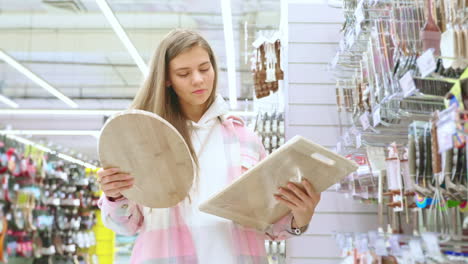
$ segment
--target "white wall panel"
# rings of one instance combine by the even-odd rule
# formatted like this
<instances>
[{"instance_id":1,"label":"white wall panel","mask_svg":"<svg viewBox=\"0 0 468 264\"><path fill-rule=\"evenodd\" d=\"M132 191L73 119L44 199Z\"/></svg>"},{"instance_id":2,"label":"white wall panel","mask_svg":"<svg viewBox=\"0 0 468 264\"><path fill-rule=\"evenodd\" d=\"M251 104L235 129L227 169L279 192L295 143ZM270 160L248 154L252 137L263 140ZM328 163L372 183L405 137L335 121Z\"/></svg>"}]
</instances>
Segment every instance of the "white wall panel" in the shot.
<instances>
[{"instance_id":1,"label":"white wall panel","mask_svg":"<svg viewBox=\"0 0 468 264\"><path fill-rule=\"evenodd\" d=\"M340 113L338 113L336 105L324 105L302 104L290 104L290 111L294 113L294 115L290 115L289 120L289 125L321 125L319 126L328 125L339 125L342 121L344 125L349 123L347 118L342 117L340 122Z\"/></svg>"},{"instance_id":2,"label":"white wall panel","mask_svg":"<svg viewBox=\"0 0 468 264\"><path fill-rule=\"evenodd\" d=\"M289 48L289 63L308 62L312 62L310 61L317 62L328 63L334 55L336 51L336 43L331 44L325 43L290 43ZM320 52L310 52L311 48L312 49Z\"/></svg>"},{"instance_id":3,"label":"white wall panel","mask_svg":"<svg viewBox=\"0 0 468 264\"><path fill-rule=\"evenodd\" d=\"M332 73L327 70L327 65L322 63L318 64L289 64L289 83L323 83L334 84L335 80L333 77Z\"/></svg>"},{"instance_id":4,"label":"white wall panel","mask_svg":"<svg viewBox=\"0 0 468 264\"><path fill-rule=\"evenodd\" d=\"M289 103L298 104L336 104L336 100L335 87L334 85L312 84L289 84Z\"/></svg>"},{"instance_id":5,"label":"white wall panel","mask_svg":"<svg viewBox=\"0 0 468 264\"><path fill-rule=\"evenodd\" d=\"M333 59L340 37L340 31L343 15L341 10L332 8L325 4L301 3L290 2L288 9L288 28L289 32L288 59L287 122L286 137L290 138L296 135L301 135L328 148L334 147L341 134L340 126L349 127L347 113L338 113L336 105L335 80L332 73L327 70L328 63ZM335 232L361 232L377 228L377 209L375 205L362 204L330 190L323 193L321 201L318 206L309 228L305 235L291 239L287 244L287 250L288 264L337 264L341 262L341 253L332 235Z\"/></svg>"},{"instance_id":6,"label":"white wall panel","mask_svg":"<svg viewBox=\"0 0 468 264\"><path fill-rule=\"evenodd\" d=\"M299 3L289 4L289 14L288 18L290 23L309 23L313 22L324 23L342 23L343 19L343 11L338 8L331 8L324 4L315 4L305 3L301 4Z\"/></svg>"},{"instance_id":7,"label":"white wall panel","mask_svg":"<svg viewBox=\"0 0 468 264\"><path fill-rule=\"evenodd\" d=\"M339 42L340 37L338 32L342 26L341 23L331 24L326 24L316 23L318 24L310 23L295 23L289 25L289 42L310 43L328 43Z\"/></svg>"},{"instance_id":8,"label":"white wall panel","mask_svg":"<svg viewBox=\"0 0 468 264\"><path fill-rule=\"evenodd\" d=\"M307 138L318 144L328 147L334 147L336 140L340 134L340 127L335 127L325 126L321 127L309 125L305 126L295 125L289 125L288 130L288 135L292 137L296 135L307 135Z\"/></svg>"}]
</instances>

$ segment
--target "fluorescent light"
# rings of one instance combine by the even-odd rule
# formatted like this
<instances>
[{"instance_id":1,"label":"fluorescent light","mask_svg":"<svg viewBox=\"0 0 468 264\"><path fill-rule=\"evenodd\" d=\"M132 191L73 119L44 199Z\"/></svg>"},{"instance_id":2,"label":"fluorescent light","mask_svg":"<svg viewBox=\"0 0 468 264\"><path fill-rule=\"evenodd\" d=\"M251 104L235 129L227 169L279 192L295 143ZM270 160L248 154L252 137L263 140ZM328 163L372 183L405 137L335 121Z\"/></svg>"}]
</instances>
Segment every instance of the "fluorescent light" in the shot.
<instances>
[{"instance_id":1,"label":"fluorescent light","mask_svg":"<svg viewBox=\"0 0 468 264\"><path fill-rule=\"evenodd\" d=\"M227 69L229 89L229 98L231 109L237 109L237 92L236 75L234 45L234 39L232 21L231 5L230 0L221 0L222 13L224 30L225 45L226 53L227 65Z\"/></svg>"},{"instance_id":2,"label":"fluorescent light","mask_svg":"<svg viewBox=\"0 0 468 264\"><path fill-rule=\"evenodd\" d=\"M121 111L116 110L89 110L83 109L77 110L55 109L0 109L0 115L67 115L90 116L97 116L112 115Z\"/></svg>"},{"instance_id":3,"label":"fluorescent light","mask_svg":"<svg viewBox=\"0 0 468 264\"><path fill-rule=\"evenodd\" d=\"M57 156L62 159L70 162L73 163L81 165L87 168L89 168L95 170L97 169L97 167L91 164L85 162L81 160L77 159L65 154L59 153L58 152Z\"/></svg>"},{"instance_id":4,"label":"fluorescent light","mask_svg":"<svg viewBox=\"0 0 468 264\"><path fill-rule=\"evenodd\" d=\"M82 109L78 110L50 109L0 109L0 115L65 115L88 116L110 116L122 111L116 110L90 110ZM250 111L229 111L228 115L251 116L256 116L258 112Z\"/></svg>"},{"instance_id":5,"label":"fluorescent light","mask_svg":"<svg viewBox=\"0 0 468 264\"><path fill-rule=\"evenodd\" d=\"M108 4L106 0L96 0L97 4L115 32L134 60L138 67L145 77L148 75L149 71L148 67L144 61L131 41Z\"/></svg>"},{"instance_id":6,"label":"fluorescent light","mask_svg":"<svg viewBox=\"0 0 468 264\"><path fill-rule=\"evenodd\" d=\"M2 50L0 48L0 59L4 60L4 61L24 75L32 81L46 90L50 93L58 98L64 102L68 105L73 108L78 108L77 104L69 98L53 87L44 80L34 73L21 64Z\"/></svg>"},{"instance_id":7,"label":"fluorescent light","mask_svg":"<svg viewBox=\"0 0 468 264\"><path fill-rule=\"evenodd\" d=\"M19 105L10 99L2 95L0 95L0 102L2 102L9 106L10 106L14 108L19 108Z\"/></svg>"},{"instance_id":8,"label":"fluorescent light","mask_svg":"<svg viewBox=\"0 0 468 264\"><path fill-rule=\"evenodd\" d=\"M97 169L97 167L91 164L78 159L77 159L65 154L59 153L42 145L36 143L24 138L13 135L7 135L7 137L21 143L26 145L30 145L42 151L50 153L55 154L60 158L67 161L95 170ZM0 131L0 135L1 134L5 131Z\"/></svg>"},{"instance_id":9,"label":"fluorescent light","mask_svg":"<svg viewBox=\"0 0 468 264\"><path fill-rule=\"evenodd\" d=\"M94 130L0 130L0 134L11 135L46 135L67 136L93 136L97 137L99 135L100 131Z\"/></svg>"}]
</instances>

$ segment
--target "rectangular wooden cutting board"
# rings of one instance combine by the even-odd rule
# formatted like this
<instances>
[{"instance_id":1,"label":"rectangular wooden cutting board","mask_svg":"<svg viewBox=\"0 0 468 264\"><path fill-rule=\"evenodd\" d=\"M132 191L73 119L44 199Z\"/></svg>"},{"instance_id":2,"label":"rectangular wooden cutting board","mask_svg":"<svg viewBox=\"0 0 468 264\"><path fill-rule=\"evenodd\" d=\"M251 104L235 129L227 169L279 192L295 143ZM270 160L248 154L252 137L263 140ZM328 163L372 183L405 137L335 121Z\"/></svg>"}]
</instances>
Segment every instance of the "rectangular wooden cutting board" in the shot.
<instances>
[{"instance_id":1,"label":"rectangular wooden cutting board","mask_svg":"<svg viewBox=\"0 0 468 264\"><path fill-rule=\"evenodd\" d=\"M278 192L278 187L285 186L289 181L299 182L303 179L308 179L318 192L322 192L359 168L357 164L331 151L300 136L296 136L256 165L227 187L200 205L199 209L204 212L232 220L237 223L246 227L253 228L264 231L271 225L289 213L289 209L275 200L273 195Z\"/></svg>"}]
</instances>

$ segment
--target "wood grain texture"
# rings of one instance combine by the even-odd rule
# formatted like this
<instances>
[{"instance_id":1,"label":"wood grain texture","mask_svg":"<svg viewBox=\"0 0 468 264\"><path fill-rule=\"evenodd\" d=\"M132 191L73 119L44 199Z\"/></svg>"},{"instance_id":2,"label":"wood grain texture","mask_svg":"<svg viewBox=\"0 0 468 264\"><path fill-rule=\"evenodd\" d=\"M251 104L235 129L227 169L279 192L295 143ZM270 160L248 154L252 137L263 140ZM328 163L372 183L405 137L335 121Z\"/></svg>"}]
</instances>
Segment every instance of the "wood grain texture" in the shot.
<instances>
[{"instance_id":1,"label":"wood grain texture","mask_svg":"<svg viewBox=\"0 0 468 264\"><path fill-rule=\"evenodd\" d=\"M233 183L204 203L199 207L201 211L232 220L244 226L254 228L263 231L288 213L289 209L275 200L273 195L277 192L278 187L284 186L289 182L299 182L304 178L309 180L314 186L316 190L320 192L325 190L358 168L357 164L342 157L300 136L296 136L280 148L249 170Z\"/></svg>"},{"instance_id":2,"label":"wood grain texture","mask_svg":"<svg viewBox=\"0 0 468 264\"><path fill-rule=\"evenodd\" d=\"M116 115L107 121L102 130L99 140L99 157L103 168L117 167L123 172L131 174L135 179L134 187L129 190L122 192L124 196L137 203L152 208L166 208L174 206L186 197L192 185L194 177L194 163L189 151L188 147L183 138L173 126L161 117L153 113L140 110L128 110Z\"/></svg>"}]
</instances>

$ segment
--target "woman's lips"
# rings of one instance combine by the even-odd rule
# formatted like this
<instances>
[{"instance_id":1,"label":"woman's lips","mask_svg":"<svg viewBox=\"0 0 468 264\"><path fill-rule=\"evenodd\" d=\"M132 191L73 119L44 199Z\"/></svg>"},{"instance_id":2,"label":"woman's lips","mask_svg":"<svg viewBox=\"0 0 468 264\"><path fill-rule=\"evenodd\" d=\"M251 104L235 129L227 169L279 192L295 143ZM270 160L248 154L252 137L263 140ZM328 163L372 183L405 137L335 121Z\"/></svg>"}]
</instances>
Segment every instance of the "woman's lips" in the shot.
<instances>
[{"instance_id":1,"label":"woman's lips","mask_svg":"<svg viewBox=\"0 0 468 264\"><path fill-rule=\"evenodd\" d=\"M206 89L199 89L201 90L197 90L192 93L196 94L201 94L205 93Z\"/></svg>"}]
</instances>

